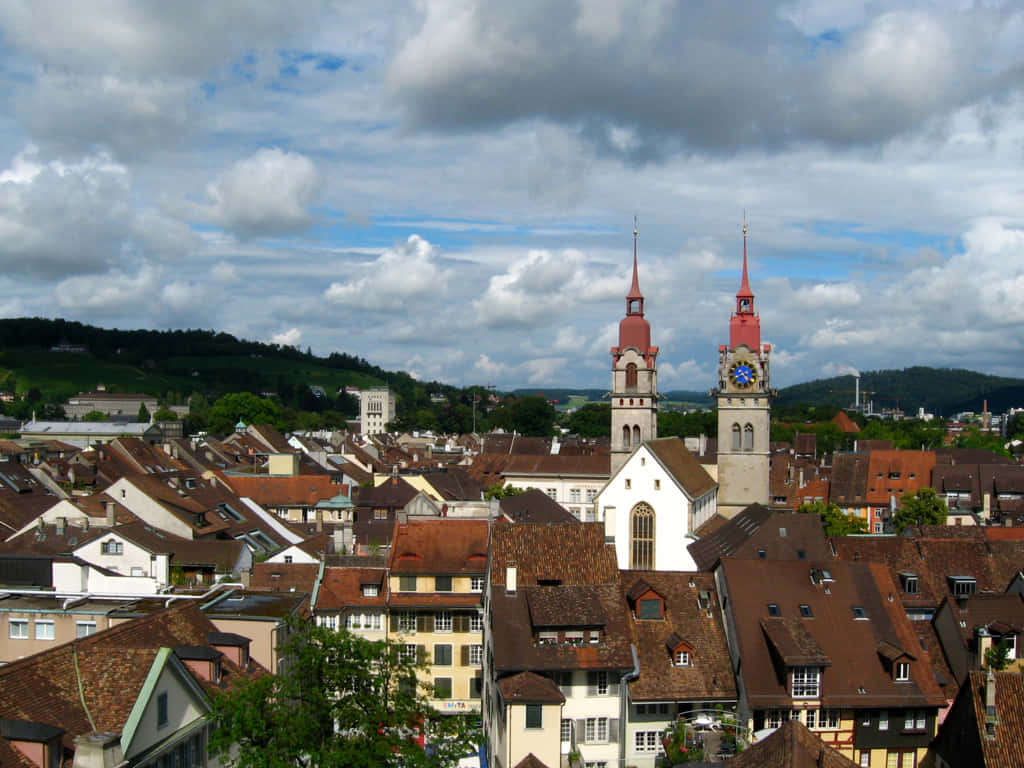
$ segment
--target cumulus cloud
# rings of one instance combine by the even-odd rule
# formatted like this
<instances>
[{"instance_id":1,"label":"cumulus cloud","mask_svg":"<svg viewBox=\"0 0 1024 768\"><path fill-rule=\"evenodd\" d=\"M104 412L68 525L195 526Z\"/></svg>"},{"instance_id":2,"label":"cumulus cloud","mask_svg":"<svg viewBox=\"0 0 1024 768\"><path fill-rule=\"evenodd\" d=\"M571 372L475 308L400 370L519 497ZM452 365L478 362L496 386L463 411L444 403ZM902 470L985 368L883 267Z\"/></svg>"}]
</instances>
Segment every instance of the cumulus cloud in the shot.
<instances>
[{"instance_id":1,"label":"cumulus cloud","mask_svg":"<svg viewBox=\"0 0 1024 768\"><path fill-rule=\"evenodd\" d=\"M144 304L151 304L154 295L160 295L160 270L152 265L147 264L142 266L136 274L129 274L117 269L105 275L81 276L60 281L55 287L54 292L58 305L62 310L78 312L85 311L108 312L112 310L124 310L137 308Z\"/></svg>"},{"instance_id":2,"label":"cumulus cloud","mask_svg":"<svg viewBox=\"0 0 1024 768\"><path fill-rule=\"evenodd\" d=\"M227 262L221 261L216 264L211 270L210 275L212 279L218 282L224 283L236 281L239 277L238 272L235 266Z\"/></svg>"},{"instance_id":3,"label":"cumulus cloud","mask_svg":"<svg viewBox=\"0 0 1024 768\"><path fill-rule=\"evenodd\" d=\"M300 329L293 327L275 334L271 338L271 343L286 346L295 346L300 342L302 335Z\"/></svg>"},{"instance_id":4,"label":"cumulus cloud","mask_svg":"<svg viewBox=\"0 0 1024 768\"><path fill-rule=\"evenodd\" d=\"M331 302L350 306L384 311L410 307L410 301L444 296L452 273L440 265L436 248L418 235L411 235L406 242L385 250L374 262L359 269L358 276L346 282L334 282L324 293L324 298Z\"/></svg>"},{"instance_id":5,"label":"cumulus cloud","mask_svg":"<svg viewBox=\"0 0 1024 768\"><path fill-rule=\"evenodd\" d=\"M88 157L76 163L38 161L36 148L30 147L15 159L11 167L0 175L0 265L7 273L43 277L94 272L116 263L125 241L131 234L133 219L130 203L130 184L127 169L102 155Z\"/></svg>"},{"instance_id":6,"label":"cumulus cloud","mask_svg":"<svg viewBox=\"0 0 1024 768\"><path fill-rule=\"evenodd\" d=\"M320 192L321 178L313 162L302 154L265 148L236 163L207 187L207 203L203 205L178 205L182 212L225 228L243 238L300 232L308 228L313 221L308 209Z\"/></svg>"},{"instance_id":7,"label":"cumulus cloud","mask_svg":"<svg viewBox=\"0 0 1024 768\"><path fill-rule=\"evenodd\" d=\"M488 355L481 353L473 365L473 370L477 372L489 381L496 381L507 374L511 369L508 365L491 359Z\"/></svg>"},{"instance_id":8,"label":"cumulus cloud","mask_svg":"<svg viewBox=\"0 0 1024 768\"><path fill-rule=\"evenodd\" d=\"M590 265L582 252L574 249L560 251L534 250L510 265L506 271L491 277L486 292L473 305L479 322L490 327L509 326L534 327L549 323L552 318L566 313L579 303L603 301L615 295L623 296L629 286L624 287L623 278L602 274L596 266Z\"/></svg>"},{"instance_id":9,"label":"cumulus cloud","mask_svg":"<svg viewBox=\"0 0 1024 768\"><path fill-rule=\"evenodd\" d=\"M862 299L856 286L850 283L832 284L820 283L812 286L802 287L796 291L796 300L799 305L808 308L847 308L857 306Z\"/></svg>"},{"instance_id":10,"label":"cumulus cloud","mask_svg":"<svg viewBox=\"0 0 1024 768\"><path fill-rule=\"evenodd\" d=\"M388 85L412 125L433 129L478 129L536 119L578 130L598 149L622 157L650 159L675 149L729 152L752 146L775 150L805 141L847 146L888 140L934 116L947 117L960 106L984 103L990 93L1020 89L1020 8L976 6L962 11L929 4L918 10L886 12L884 6L857 5L854 12L833 15L850 27L823 40L817 22L802 4L720 1L696 16L686 5L642 0L589 0L579 3L496 3L485 0L426 0L419 24L412 24L390 66ZM1000 40L999 51L1010 51L1010 39L1017 42L1018 52L989 57L989 39Z\"/></svg>"}]
</instances>

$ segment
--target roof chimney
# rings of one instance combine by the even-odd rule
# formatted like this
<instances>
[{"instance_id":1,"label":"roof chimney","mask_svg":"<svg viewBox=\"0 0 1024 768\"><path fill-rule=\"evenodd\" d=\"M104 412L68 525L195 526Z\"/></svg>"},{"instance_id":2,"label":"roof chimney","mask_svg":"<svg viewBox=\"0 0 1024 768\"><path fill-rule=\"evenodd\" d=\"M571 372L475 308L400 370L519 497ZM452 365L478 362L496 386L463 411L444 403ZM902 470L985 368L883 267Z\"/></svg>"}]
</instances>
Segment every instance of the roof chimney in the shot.
<instances>
[{"instance_id":1,"label":"roof chimney","mask_svg":"<svg viewBox=\"0 0 1024 768\"><path fill-rule=\"evenodd\" d=\"M113 500L107 499L104 504L106 515L106 523L108 527L112 527L116 524L115 503Z\"/></svg>"},{"instance_id":2,"label":"roof chimney","mask_svg":"<svg viewBox=\"0 0 1024 768\"><path fill-rule=\"evenodd\" d=\"M987 674L985 684L986 728L986 736L989 738L995 738L995 727L998 723L998 719L996 707L996 683L994 671L990 668Z\"/></svg>"}]
</instances>

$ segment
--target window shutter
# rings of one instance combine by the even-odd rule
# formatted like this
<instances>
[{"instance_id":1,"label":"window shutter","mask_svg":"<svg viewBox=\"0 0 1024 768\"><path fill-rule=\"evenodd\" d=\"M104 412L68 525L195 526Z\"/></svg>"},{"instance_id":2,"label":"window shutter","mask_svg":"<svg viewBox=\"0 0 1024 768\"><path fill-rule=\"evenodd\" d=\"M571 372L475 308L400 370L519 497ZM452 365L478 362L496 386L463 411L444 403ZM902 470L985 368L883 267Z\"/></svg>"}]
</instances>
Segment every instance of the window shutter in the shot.
<instances>
[{"instance_id":1,"label":"window shutter","mask_svg":"<svg viewBox=\"0 0 1024 768\"><path fill-rule=\"evenodd\" d=\"M399 628L399 617L397 613L392 613L390 617L390 630L393 632L397 632Z\"/></svg>"},{"instance_id":2,"label":"window shutter","mask_svg":"<svg viewBox=\"0 0 1024 768\"><path fill-rule=\"evenodd\" d=\"M593 672L588 672L587 677L587 696L597 696L597 675Z\"/></svg>"},{"instance_id":3,"label":"window shutter","mask_svg":"<svg viewBox=\"0 0 1024 768\"><path fill-rule=\"evenodd\" d=\"M576 730L575 734L577 743L586 743L586 718L580 718L576 720Z\"/></svg>"},{"instance_id":4,"label":"window shutter","mask_svg":"<svg viewBox=\"0 0 1024 768\"><path fill-rule=\"evenodd\" d=\"M610 678L608 681L608 696L614 696L618 695L618 682L613 682ZM609 673L608 677L611 678L611 673Z\"/></svg>"},{"instance_id":5,"label":"window shutter","mask_svg":"<svg viewBox=\"0 0 1024 768\"><path fill-rule=\"evenodd\" d=\"M468 631L468 628L464 624L466 618L464 614L458 613L453 614L453 632L460 633Z\"/></svg>"},{"instance_id":6,"label":"window shutter","mask_svg":"<svg viewBox=\"0 0 1024 768\"><path fill-rule=\"evenodd\" d=\"M426 632L426 614L416 614L416 626L417 632Z\"/></svg>"},{"instance_id":7,"label":"window shutter","mask_svg":"<svg viewBox=\"0 0 1024 768\"><path fill-rule=\"evenodd\" d=\"M435 624L434 614L424 614L424 632L434 632Z\"/></svg>"},{"instance_id":8,"label":"window shutter","mask_svg":"<svg viewBox=\"0 0 1024 768\"><path fill-rule=\"evenodd\" d=\"M609 743L618 743L619 737L619 718L611 718L609 721Z\"/></svg>"},{"instance_id":9,"label":"window shutter","mask_svg":"<svg viewBox=\"0 0 1024 768\"><path fill-rule=\"evenodd\" d=\"M470 646L465 644L461 646L460 650L461 660L461 665L465 667L469 665L469 654Z\"/></svg>"},{"instance_id":10,"label":"window shutter","mask_svg":"<svg viewBox=\"0 0 1024 768\"><path fill-rule=\"evenodd\" d=\"M420 664L426 663L427 655L425 645L420 645L416 645L417 663Z\"/></svg>"}]
</instances>

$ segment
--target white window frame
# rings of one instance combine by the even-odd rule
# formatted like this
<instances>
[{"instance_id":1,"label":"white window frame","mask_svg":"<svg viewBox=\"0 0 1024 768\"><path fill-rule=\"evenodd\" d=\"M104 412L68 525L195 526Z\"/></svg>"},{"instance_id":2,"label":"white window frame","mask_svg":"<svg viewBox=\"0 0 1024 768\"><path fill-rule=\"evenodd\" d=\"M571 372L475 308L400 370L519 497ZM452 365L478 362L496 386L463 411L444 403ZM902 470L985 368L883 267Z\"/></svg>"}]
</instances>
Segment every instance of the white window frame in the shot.
<instances>
[{"instance_id":1,"label":"white window frame","mask_svg":"<svg viewBox=\"0 0 1024 768\"><path fill-rule=\"evenodd\" d=\"M807 667L805 668L794 668L791 673L792 689L792 697L795 699L814 699L819 698L821 685L821 668L817 667Z\"/></svg>"},{"instance_id":2,"label":"white window frame","mask_svg":"<svg viewBox=\"0 0 1024 768\"><path fill-rule=\"evenodd\" d=\"M402 611L398 613L398 631L404 634L415 634L417 630L417 616L415 612L411 611Z\"/></svg>"},{"instance_id":3,"label":"white window frame","mask_svg":"<svg viewBox=\"0 0 1024 768\"><path fill-rule=\"evenodd\" d=\"M453 615L451 611L439 611L435 613L434 627L434 631L440 633L453 631Z\"/></svg>"},{"instance_id":4,"label":"white window frame","mask_svg":"<svg viewBox=\"0 0 1024 768\"><path fill-rule=\"evenodd\" d=\"M888 710L880 710L879 715L879 721L878 730L883 731L888 730L889 726L889 717Z\"/></svg>"},{"instance_id":5,"label":"white window frame","mask_svg":"<svg viewBox=\"0 0 1024 768\"><path fill-rule=\"evenodd\" d=\"M97 623L94 621L76 621L76 638L86 637L97 632Z\"/></svg>"},{"instance_id":6,"label":"white window frame","mask_svg":"<svg viewBox=\"0 0 1024 768\"><path fill-rule=\"evenodd\" d=\"M608 673L606 670L599 670L594 673L594 686L596 691L596 695L603 696L608 695L609 688Z\"/></svg>"},{"instance_id":7,"label":"white window frame","mask_svg":"<svg viewBox=\"0 0 1024 768\"><path fill-rule=\"evenodd\" d=\"M29 619L12 618L8 620L9 628L9 639L29 639Z\"/></svg>"},{"instance_id":8,"label":"white window frame","mask_svg":"<svg viewBox=\"0 0 1024 768\"><path fill-rule=\"evenodd\" d=\"M674 666L691 666L691 656L689 651L676 651L674 655Z\"/></svg>"},{"instance_id":9,"label":"white window frame","mask_svg":"<svg viewBox=\"0 0 1024 768\"><path fill-rule=\"evenodd\" d=\"M661 739L661 732L656 730L650 730L646 731L636 731L634 734L634 752L638 754L658 753L663 750Z\"/></svg>"},{"instance_id":10,"label":"white window frame","mask_svg":"<svg viewBox=\"0 0 1024 768\"><path fill-rule=\"evenodd\" d=\"M484 619L482 615L475 613L470 615L470 632L482 632L484 627Z\"/></svg>"},{"instance_id":11,"label":"white window frame","mask_svg":"<svg viewBox=\"0 0 1024 768\"><path fill-rule=\"evenodd\" d=\"M55 640L55 624L53 620L42 619L38 619L34 621L35 640L45 640L50 641ZM41 628L43 631L41 634Z\"/></svg>"},{"instance_id":12,"label":"white window frame","mask_svg":"<svg viewBox=\"0 0 1024 768\"><path fill-rule=\"evenodd\" d=\"M905 661L899 661L895 663L894 670L894 679L898 682L908 682L910 679L910 663Z\"/></svg>"},{"instance_id":13,"label":"white window frame","mask_svg":"<svg viewBox=\"0 0 1024 768\"><path fill-rule=\"evenodd\" d=\"M402 644L399 649L399 658L404 661L416 663L417 659L417 648L416 644Z\"/></svg>"},{"instance_id":14,"label":"white window frame","mask_svg":"<svg viewBox=\"0 0 1024 768\"><path fill-rule=\"evenodd\" d=\"M560 741L563 743L571 743L572 735L573 722L571 718L562 718L560 722Z\"/></svg>"},{"instance_id":15,"label":"white window frame","mask_svg":"<svg viewBox=\"0 0 1024 768\"><path fill-rule=\"evenodd\" d=\"M483 648L482 644L473 644L469 646L468 660L469 658L469 665L473 667L482 667L483 663Z\"/></svg>"},{"instance_id":16,"label":"white window frame","mask_svg":"<svg viewBox=\"0 0 1024 768\"><path fill-rule=\"evenodd\" d=\"M570 503L582 503L582 492L580 488L570 488Z\"/></svg>"},{"instance_id":17,"label":"white window frame","mask_svg":"<svg viewBox=\"0 0 1024 768\"><path fill-rule=\"evenodd\" d=\"M590 717L586 718L585 731L585 743L598 744L608 743L608 717Z\"/></svg>"},{"instance_id":18,"label":"white window frame","mask_svg":"<svg viewBox=\"0 0 1024 768\"><path fill-rule=\"evenodd\" d=\"M379 594L379 584L362 584L362 593L363 597L377 597Z\"/></svg>"},{"instance_id":19,"label":"white window frame","mask_svg":"<svg viewBox=\"0 0 1024 768\"><path fill-rule=\"evenodd\" d=\"M483 593L485 582L485 577L481 576L470 576L470 591L476 593Z\"/></svg>"}]
</instances>

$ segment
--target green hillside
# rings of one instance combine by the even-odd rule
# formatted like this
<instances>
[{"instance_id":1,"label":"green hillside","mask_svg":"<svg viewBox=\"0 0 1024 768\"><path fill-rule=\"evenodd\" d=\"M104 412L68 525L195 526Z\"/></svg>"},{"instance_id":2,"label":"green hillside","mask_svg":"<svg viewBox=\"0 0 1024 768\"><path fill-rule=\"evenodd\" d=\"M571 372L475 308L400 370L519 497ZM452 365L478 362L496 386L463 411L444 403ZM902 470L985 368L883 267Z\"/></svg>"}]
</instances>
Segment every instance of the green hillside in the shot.
<instances>
[{"instance_id":1,"label":"green hillside","mask_svg":"<svg viewBox=\"0 0 1024 768\"><path fill-rule=\"evenodd\" d=\"M866 371L861 374L860 388L863 398L873 402L876 410L900 408L908 415L914 415L921 406L927 411L943 417L965 410L980 412L986 399L990 411L998 413L1024 404L1024 380L993 376L961 369L913 367L901 370ZM800 404L819 406L829 405L848 407L854 403L855 380L852 374L795 385L781 389L775 402L781 406Z\"/></svg>"}]
</instances>

